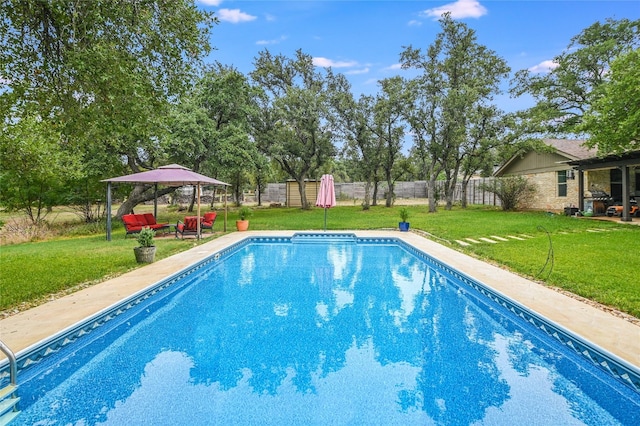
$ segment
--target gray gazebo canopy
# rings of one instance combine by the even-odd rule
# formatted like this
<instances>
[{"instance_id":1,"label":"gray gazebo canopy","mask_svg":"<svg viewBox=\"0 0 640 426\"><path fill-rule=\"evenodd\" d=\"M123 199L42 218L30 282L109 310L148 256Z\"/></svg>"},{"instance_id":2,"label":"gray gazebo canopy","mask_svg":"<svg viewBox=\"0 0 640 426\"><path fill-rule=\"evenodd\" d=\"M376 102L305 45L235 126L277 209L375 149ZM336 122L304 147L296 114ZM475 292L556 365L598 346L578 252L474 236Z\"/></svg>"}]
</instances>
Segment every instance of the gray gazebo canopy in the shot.
<instances>
[{"instance_id":1,"label":"gray gazebo canopy","mask_svg":"<svg viewBox=\"0 0 640 426\"><path fill-rule=\"evenodd\" d=\"M153 170L102 180L102 182L107 182L107 203L106 207L107 215L107 241L111 241L111 183L131 183L154 184L157 192L157 185L162 185L172 187L178 187L188 185L193 185L197 187L197 214L200 218L200 185L224 186L226 193L226 188L229 184L218 180L195 172L183 166L176 164L173 164L159 167ZM225 206L224 229L226 232L227 216L226 196L225 199ZM157 196L154 199L154 215L157 216ZM198 219L198 238L200 235L200 222Z\"/></svg>"}]
</instances>

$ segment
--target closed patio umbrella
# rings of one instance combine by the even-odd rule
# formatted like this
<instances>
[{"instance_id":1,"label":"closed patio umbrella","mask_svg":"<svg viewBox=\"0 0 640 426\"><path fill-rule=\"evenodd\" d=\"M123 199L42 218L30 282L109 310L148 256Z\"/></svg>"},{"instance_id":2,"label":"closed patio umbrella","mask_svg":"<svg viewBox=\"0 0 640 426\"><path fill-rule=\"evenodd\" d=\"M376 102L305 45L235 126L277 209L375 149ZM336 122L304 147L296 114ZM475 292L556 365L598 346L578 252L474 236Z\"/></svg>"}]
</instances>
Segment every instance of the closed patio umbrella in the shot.
<instances>
[{"instance_id":1,"label":"closed patio umbrella","mask_svg":"<svg viewBox=\"0 0 640 426\"><path fill-rule=\"evenodd\" d=\"M327 226L327 209L335 206L336 204L334 184L333 176L329 174L326 174L321 177L320 187L317 195L316 206L324 208L324 229L326 232Z\"/></svg>"}]
</instances>

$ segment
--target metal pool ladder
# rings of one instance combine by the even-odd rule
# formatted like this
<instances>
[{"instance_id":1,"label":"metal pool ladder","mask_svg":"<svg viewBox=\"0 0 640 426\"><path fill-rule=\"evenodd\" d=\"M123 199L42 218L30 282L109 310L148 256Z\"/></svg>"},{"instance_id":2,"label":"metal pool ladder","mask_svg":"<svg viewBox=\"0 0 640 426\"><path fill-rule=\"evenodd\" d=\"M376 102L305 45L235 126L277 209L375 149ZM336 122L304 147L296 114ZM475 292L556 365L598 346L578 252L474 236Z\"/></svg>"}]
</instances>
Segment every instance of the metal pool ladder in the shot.
<instances>
[{"instance_id":1,"label":"metal pool ladder","mask_svg":"<svg viewBox=\"0 0 640 426\"><path fill-rule=\"evenodd\" d=\"M0 340L0 350L7 356L9 363L10 379L10 383L0 390L0 426L8 425L11 421L17 417L20 412L18 409L17 405L20 399L17 395L17 363L15 355L7 345Z\"/></svg>"}]
</instances>

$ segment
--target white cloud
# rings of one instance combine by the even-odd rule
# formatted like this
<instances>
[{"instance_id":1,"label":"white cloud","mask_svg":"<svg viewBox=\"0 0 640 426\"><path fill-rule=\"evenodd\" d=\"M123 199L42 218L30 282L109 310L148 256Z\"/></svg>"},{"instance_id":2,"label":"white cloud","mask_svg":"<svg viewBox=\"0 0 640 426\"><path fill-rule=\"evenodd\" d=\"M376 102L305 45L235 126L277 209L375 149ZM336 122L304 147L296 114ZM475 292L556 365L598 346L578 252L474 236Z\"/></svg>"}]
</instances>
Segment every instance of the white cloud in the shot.
<instances>
[{"instance_id":1,"label":"white cloud","mask_svg":"<svg viewBox=\"0 0 640 426\"><path fill-rule=\"evenodd\" d=\"M408 26L421 26L422 24L422 22L418 20L411 20L408 22Z\"/></svg>"},{"instance_id":2,"label":"white cloud","mask_svg":"<svg viewBox=\"0 0 640 426\"><path fill-rule=\"evenodd\" d=\"M370 69L369 67L364 67L366 68L352 70L344 72L343 74L348 75L354 75L365 74L369 73Z\"/></svg>"},{"instance_id":3,"label":"white cloud","mask_svg":"<svg viewBox=\"0 0 640 426\"><path fill-rule=\"evenodd\" d=\"M528 70L533 73L546 73L551 71L559 66L560 65L552 60L546 60L534 66L529 68Z\"/></svg>"},{"instance_id":4,"label":"white cloud","mask_svg":"<svg viewBox=\"0 0 640 426\"><path fill-rule=\"evenodd\" d=\"M222 0L198 0L199 3L209 6L218 6L224 1Z\"/></svg>"},{"instance_id":5,"label":"white cloud","mask_svg":"<svg viewBox=\"0 0 640 426\"><path fill-rule=\"evenodd\" d=\"M487 9L483 6L482 6L478 0L458 0L456 1L445 5L430 9L428 9L420 13L423 16L436 19L440 19L443 14L447 12L451 12L451 18L455 19L470 18L478 18L485 15L487 13Z\"/></svg>"},{"instance_id":6,"label":"white cloud","mask_svg":"<svg viewBox=\"0 0 640 426\"><path fill-rule=\"evenodd\" d=\"M398 63L397 63L388 67L389 70L401 70L402 68L402 64Z\"/></svg>"},{"instance_id":7,"label":"white cloud","mask_svg":"<svg viewBox=\"0 0 640 426\"><path fill-rule=\"evenodd\" d=\"M321 57L314 57L313 62L314 66L339 68L352 67L357 65L357 62L353 61L335 61L327 58Z\"/></svg>"},{"instance_id":8,"label":"white cloud","mask_svg":"<svg viewBox=\"0 0 640 426\"><path fill-rule=\"evenodd\" d=\"M278 37L280 38L269 40L260 40L256 42L256 44L261 45L270 45L277 44L286 40L288 38L285 36Z\"/></svg>"},{"instance_id":9,"label":"white cloud","mask_svg":"<svg viewBox=\"0 0 640 426\"><path fill-rule=\"evenodd\" d=\"M270 14L266 14L265 17L266 20L270 22L276 21L276 16Z\"/></svg>"},{"instance_id":10,"label":"white cloud","mask_svg":"<svg viewBox=\"0 0 640 426\"><path fill-rule=\"evenodd\" d=\"M246 22L255 20L257 16L253 16L240 11L240 9L220 9L217 14L218 18L222 21L225 21L233 23Z\"/></svg>"}]
</instances>

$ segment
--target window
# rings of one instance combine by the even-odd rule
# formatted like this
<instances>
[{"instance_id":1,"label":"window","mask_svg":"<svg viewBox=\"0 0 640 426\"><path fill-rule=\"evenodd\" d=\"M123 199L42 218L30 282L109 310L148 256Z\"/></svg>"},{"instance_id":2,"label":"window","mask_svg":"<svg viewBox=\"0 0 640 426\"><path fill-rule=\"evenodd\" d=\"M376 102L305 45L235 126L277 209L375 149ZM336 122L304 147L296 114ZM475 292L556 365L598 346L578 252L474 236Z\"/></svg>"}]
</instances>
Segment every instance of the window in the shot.
<instances>
[{"instance_id":1,"label":"window","mask_svg":"<svg viewBox=\"0 0 640 426\"><path fill-rule=\"evenodd\" d=\"M557 171L557 178L558 190L557 192L559 197L566 197L567 195L567 170Z\"/></svg>"}]
</instances>

